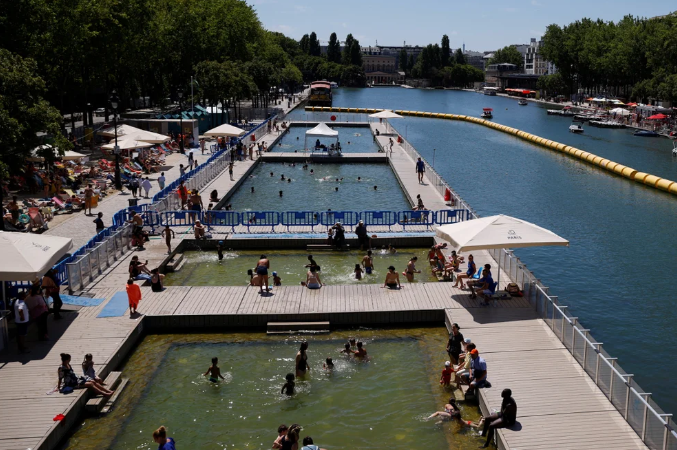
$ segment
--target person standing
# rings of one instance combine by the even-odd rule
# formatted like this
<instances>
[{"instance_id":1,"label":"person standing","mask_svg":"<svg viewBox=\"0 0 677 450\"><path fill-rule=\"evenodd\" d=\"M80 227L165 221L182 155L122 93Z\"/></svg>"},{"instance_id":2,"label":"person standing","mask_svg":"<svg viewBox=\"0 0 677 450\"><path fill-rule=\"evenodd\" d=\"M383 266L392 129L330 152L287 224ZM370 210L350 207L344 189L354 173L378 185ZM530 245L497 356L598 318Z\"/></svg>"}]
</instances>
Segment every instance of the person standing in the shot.
<instances>
[{"instance_id":1,"label":"person standing","mask_svg":"<svg viewBox=\"0 0 677 450\"><path fill-rule=\"evenodd\" d=\"M160 190L163 190L165 187L166 178L164 172L162 172L157 181L158 181L158 185Z\"/></svg>"},{"instance_id":2,"label":"person standing","mask_svg":"<svg viewBox=\"0 0 677 450\"><path fill-rule=\"evenodd\" d=\"M177 192L180 198L181 202L181 209L184 209L188 200L188 190L183 181L184 180L181 180Z\"/></svg>"},{"instance_id":3,"label":"person standing","mask_svg":"<svg viewBox=\"0 0 677 450\"><path fill-rule=\"evenodd\" d=\"M92 215L92 207L94 191L92 187L92 184L88 184L87 188L84 190L85 202L85 206L84 210L88 215ZM89 212L87 213L88 208Z\"/></svg>"},{"instance_id":4,"label":"person standing","mask_svg":"<svg viewBox=\"0 0 677 450\"><path fill-rule=\"evenodd\" d=\"M296 378L301 377L305 375L306 371L310 371L310 367L308 363L307 351L308 347L308 342L303 341L300 346L300 350L298 351L295 359L296 371Z\"/></svg>"},{"instance_id":5,"label":"person standing","mask_svg":"<svg viewBox=\"0 0 677 450\"><path fill-rule=\"evenodd\" d=\"M179 166L180 176L183 180L183 177L185 177L186 171L185 173L185 168L183 164L180 164Z\"/></svg>"},{"instance_id":6,"label":"person standing","mask_svg":"<svg viewBox=\"0 0 677 450\"><path fill-rule=\"evenodd\" d=\"M202 138L198 141L200 142L200 146L202 155L204 155L205 151L205 140L206 139Z\"/></svg>"},{"instance_id":7,"label":"person standing","mask_svg":"<svg viewBox=\"0 0 677 450\"><path fill-rule=\"evenodd\" d=\"M18 349L20 353L30 353L25 343L29 322L30 320L29 309L22 297L18 297L14 304L15 322L17 329L17 339Z\"/></svg>"},{"instance_id":8,"label":"person standing","mask_svg":"<svg viewBox=\"0 0 677 450\"><path fill-rule=\"evenodd\" d=\"M418 177L418 182L421 183L423 182L423 178L425 171L425 164L420 157L417 159L416 166L416 170Z\"/></svg>"},{"instance_id":9,"label":"person standing","mask_svg":"<svg viewBox=\"0 0 677 450\"><path fill-rule=\"evenodd\" d=\"M130 312L130 318L131 318L138 313L138 305L142 297L141 291L139 286L133 282L135 281L131 277L127 283L126 290L128 297L129 306Z\"/></svg>"},{"instance_id":10,"label":"person standing","mask_svg":"<svg viewBox=\"0 0 677 450\"><path fill-rule=\"evenodd\" d=\"M263 286L266 285L266 292L270 291L268 283L268 271L270 267L270 262L266 255L261 255L261 256L258 262L255 270L256 274L260 276L262 280L260 287L261 288L260 293L263 294Z\"/></svg>"},{"instance_id":11,"label":"person standing","mask_svg":"<svg viewBox=\"0 0 677 450\"><path fill-rule=\"evenodd\" d=\"M373 261L372 252L371 250L368 250L366 255L363 257L362 262L363 267L366 274L372 274L374 269Z\"/></svg>"},{"instance_id":12,"label":"person standing","mask_svg":"<svg viewBox=\"0 0 677 450\"><path fill-rule=\"evenodd\" d=\"M167 437L166 429L164 426L160 426L158 429L153 432L153 438L155 443L159 444L158 450L176 450L175 444L175 440L171 437Z\"/></svg>"},{"instance_id":13,"label":"person standing","mask_svg":"<svg viewBox=\"0 0 677 450\"><path fill-rule=\"evenodd\" d=\"M133 174L129 184L130 189L134 198L138 197L137 196L137 191L139 187L138 177L134 174Z\"/></svg>"},{"instance_id":14,"label":"person standing","mask_svg":"<svg viewBox=\"0 0 677 450\"><path fill-rule=\"evenodd\" d=\"M462 351L462 345L464 341L464 338L457 323L453 323L451 328L452 328L447 345L446 350L452 360L452 364L458 364L459 356Z\"/></svg>"},{"instance_id":15,"label":"person standing","mask_svg":"<svg viewBox=\"0 0 677 450\"><path fill-rule=\"evenodd\" d=\"M43 277L41 286L44 291L46 296L52 297L53 301L53 305L54 317L55 320L59 320L63 317L59 314L63 304L63 303L60 297L60 291L59 282L56 276L56 272L52 267Z\"/></svg>"},{"instance_id":16,"label":"person standing","mask_svg":"<svg viewBox=\"0 0 677 450\"><path fill-rule=\"evenodd\" d=\"M171 230L170 226L166 225L164 230L162 232L161 237L165 238L166 245L168 249L168 254L171 254L172 250L171 249L171 241L174 236L175 238L175 234L173 230Z\"/></svg>"},{"instance_id":17,"label":"person standing","mask_svg":"<svg viewBox=\"0 0 677 450\"><path fill-rule=\"evenodd\" d=\"M201 211L205 208L204 207L201 196L198 191L197 189L196 189L192 191L190 198L190 199L192 206L192 210L197 211Z\"/></svg>"},{"instance_id":18,"label":"person standing","mask_svg":"<svg viewBox=\"0 0 677 450\"><path fill-rule=\"evenodd\" d=\"M102 219L103 213L99 212L96 219L94 219L93 223L95 224L96 228L96 232L97 234L104 230L105 226Z\"/></svg>"},{"instance_id":19,"label":"person standing","mask_svg":"<svg viewBox=\"0 0 677 450\"><path fill-rule=\"evenodd\" d=\"M360 246L360 250L367 250L371 248L370 243L370 239L364 222L361 219L355 229L355 234L357 235Z\"/></svg>"},{"instance_id":20,"label":"person standing","mask_svg":"<svg viewBox=\"0 0 677 450\"><path fill-rule=\"evenodd\" d=\"M230 161L228 170L231 182L232 181L234 181L233 173L233 169L234 163Z\"/></svg>"},{"instance_id":21,"label":"person standing","mask_svg":"<svg viewBox=\"0 0 677 450\"><path fill-rule=\"evenodd\" d=\"M32 321L37 324L38 332L39 341L45 341L49 339L47 325L47 320L49 312L47 303L41 292L41 288L38 284L34 284L31 288L30 293L25 299L25 302L29 310L29 315Z\"/></svg>"},{"instance_id":22,"label":"person standing","mask_svg":"<svg viewBox=\"0 0 677 450\"><path fill-rule=\"evenodd\" d=\"M193 151L192 150L188 152L188 165L189 169L192 167L194 159Z\"/></svg>"},{"instance_id":23,"label":"person standing","mask_svg":"<svg viewBox=\"0 0 677 450\"><path fill-rule=\"evenodd\" d=\"M10 201L7 207L11 215L13 225L16 225L18 221L20 213L20 207L17 200L17 196L13 196L11 203Z\"/></svg>"},{"instance_id":24,"label":"person standing","mask_svg":"<svg viewBox=\"0 0 677 450\"><path fill-rule=\"evenodd\" d=\"M152 186L150 181L148 177L147 177L142 181L141 186L145 192L145 198L148 199L149 197L149 193L151 189Z\"/></svg>"}]
</instances>

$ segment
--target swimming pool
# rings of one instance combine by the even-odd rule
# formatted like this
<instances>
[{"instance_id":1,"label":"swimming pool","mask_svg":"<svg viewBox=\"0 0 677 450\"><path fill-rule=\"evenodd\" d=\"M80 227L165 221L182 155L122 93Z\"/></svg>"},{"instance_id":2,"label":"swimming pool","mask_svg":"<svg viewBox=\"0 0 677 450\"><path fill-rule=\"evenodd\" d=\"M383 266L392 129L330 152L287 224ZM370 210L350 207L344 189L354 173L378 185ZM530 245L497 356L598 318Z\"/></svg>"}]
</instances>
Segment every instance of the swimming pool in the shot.
<instances>
[{"instance_id":1,"label":"swimming pool","mask_svg":"<svg viewBox=\"0 0 677 450\"><path fill-rule=\"evenodd\" d=\"M263 252L271 261L271 273L276 270L284 285L297 285L306 279L307 270L304 266L308 263L308 252L304 250L244 251L231 251L224 252L224 259L219 262L216 251L188 251L183 253L186 262L180 271L166 274L165 285L220 286L244 285L249 282L248 269L253 269ZM426 260L428 248L399 248L396 254L389 254L384 250L373 250L374 271L372 275L364 275L362 280L356 280L353 275L355 264L359 264L366 252L355 251L343 252L317 252L312 255L321 268L320 277L323 283L331 285L362 284L383 284L388 266L394 265L399 273L405 269L408 261L414 256L420 258L416 268L422 270L422 274L416 274L416 281L438 281L430 273L429 266ZM400 281L405 284L406 278L400 274Z\"/></svg>"},{"instance_id":2,"label":"swimming pool","mask_svg":"<svg viewBox=\"0 0 677 450\"><path fill-rule=\"evenodd\" d=\"M369 127L345 127L341 126L332 128L339 133L339 141L341 144L343 153L369 153L378 152L379 148L374 140ZM279 143L269 150L273 152L304 152L304 145L305 133L315 125L307 127L302 127L296 126L290 127L289 132L283 136ZM329 145L337 141L333 138L320 138L321 144ZM309 150L313 147L317 138L308 136L307 143Z\"/></svg>"},{"instance_id":3,"label":"swimming pool","mask_svg":"<svg viewBox=\"0 0 677 450\"><path fill-rule=\"evenodd\" d=\"M391 168L386 164L327 164L311 163L305 171L302 164L276 163L261 162L251 174L228 200L235 211L325 211L329 209L336 211L359 211L380 210L395 211L408 210L412 207L407 200Z\"/></svg>"},{"instance_id":4,"label":"swimming pool","mask_svg":"<svg viewBox=\"0 0 677 450\"><path fill-rule=\"evenodd\" d=\"M268 336L261 334L152 335L145 337L123 369L123 375L131 380L113 411L105 417L88 419L68 441L66 449L91 450L105 448L120 450L158 448L152 441L152 431L161 425L166 426L180 449L269 449L276 436L277 425L297 423L304 427L300 437L311 436L323 448L395 449L475 449L481 442L476 430L459 430L458 425L440 424L424 419L444 405L452 393L439 385L439 374L446 357L444 350L447 334L444 328L340 331L318 336ZM302 339L309 341L308 360L311 369L308 376L296 381L296 394L290 397L280 393L286 374L294 369L294 358ZM340 356L339 351L350 335L364 342L370 357L368 363ZM219 366L226 380L219 383L210 383L203 375L214 356L219 357ZM479 416L476 407L467 406L462 409L464 419L477 420ZM322 364L331 355L335 365L334 371L323 371Z\"/></svg>"}]
</instances>

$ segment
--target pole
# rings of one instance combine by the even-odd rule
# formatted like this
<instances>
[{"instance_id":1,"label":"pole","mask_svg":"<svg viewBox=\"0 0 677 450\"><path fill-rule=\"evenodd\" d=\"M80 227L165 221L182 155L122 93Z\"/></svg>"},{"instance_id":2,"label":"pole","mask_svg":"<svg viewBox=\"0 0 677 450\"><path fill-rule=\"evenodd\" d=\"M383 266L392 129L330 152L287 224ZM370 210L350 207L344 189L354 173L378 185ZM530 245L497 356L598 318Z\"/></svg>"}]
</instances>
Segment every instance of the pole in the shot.
<instances>
[{"instance_id":1,"label":"pole","mask_svg":"<svg viewBox=\"0 0 677 450\"><path fill-rule=\"evenodd\" d=\"M118 146L117 121L117 109L114 109L113 114L114 112L114 121L115 143L114 149L115 157L115 186L117 190L122 190L122 186L120 168L120 150Z\"/></svg>"},{"instance_id":2,"label":"pole","mask_svg":"<svg viewBox=\"0 0 677 450\"><path fill-rule=\"evenodd\" d=\"M191 112L195 112L194 111L193 107L194 109L193 92L193 76L191 76Z\"/></svg>"},{"instance_id":3,"label":"pole","mask_svg":"<svg viewBox=\"0 0 677 450\"><path fill-rule=\"evenodd\" d=\"M435 163L435 156L436 150L434 147L433 152L432 168L434 169Z\"/></svg>"}]
</instances>

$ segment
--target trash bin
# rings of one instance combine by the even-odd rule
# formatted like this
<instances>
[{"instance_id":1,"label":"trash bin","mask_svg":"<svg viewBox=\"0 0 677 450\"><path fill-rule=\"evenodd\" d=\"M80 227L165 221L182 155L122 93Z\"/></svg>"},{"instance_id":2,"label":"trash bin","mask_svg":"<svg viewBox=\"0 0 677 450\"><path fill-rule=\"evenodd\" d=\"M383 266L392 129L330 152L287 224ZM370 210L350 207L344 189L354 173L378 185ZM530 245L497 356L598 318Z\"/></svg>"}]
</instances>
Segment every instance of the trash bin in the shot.
<instances>
[{"instance_id":1,"label":"trash bin","mask_svg":"<svg viewBox=\"0 0 677 450\"><path fill-rule=\"evenodd\" d=\"M130 207L134 206L138 206L138 199L136 198L130 198L129 200L128 198L129 205Z\"/></svg>"}]
</instances>

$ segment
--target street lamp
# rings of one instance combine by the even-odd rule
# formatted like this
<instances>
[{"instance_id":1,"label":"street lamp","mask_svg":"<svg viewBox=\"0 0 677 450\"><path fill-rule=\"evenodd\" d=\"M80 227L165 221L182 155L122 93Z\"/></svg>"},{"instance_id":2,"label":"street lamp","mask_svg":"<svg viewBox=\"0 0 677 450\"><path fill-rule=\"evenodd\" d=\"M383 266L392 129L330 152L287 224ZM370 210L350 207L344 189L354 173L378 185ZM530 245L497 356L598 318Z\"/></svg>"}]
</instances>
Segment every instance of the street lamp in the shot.
<instances>
[{"instance_id":1,"label":"street lamp","mask_svg":"<svg viewBox=\"0 0 677 450\"><path fill-rule=\"evenodd\" d=\"M180 131L179 135L180 139L180 153L185 154L184 143L183 129L182 120L182 102L183 92L180 88L177 92L177 94L179 101L179 105L180 109L179 113L180 117Z\"/></svg>"},{"instance_id":2,"label":"street lamp","mask_svg":"<svg viewBox=\"0 0 677 450\"><path fill-rule=\"evenodd\" d=\"M119 99L115 90L113 90L109 99L110 104L113 111L114 126L115 140L114 152L115 156L115 188L118 190L122 190L122 186L120 170L120 149L118 145L117 134L117 111L119 104Z\"/></svg>"}]
</instances>

